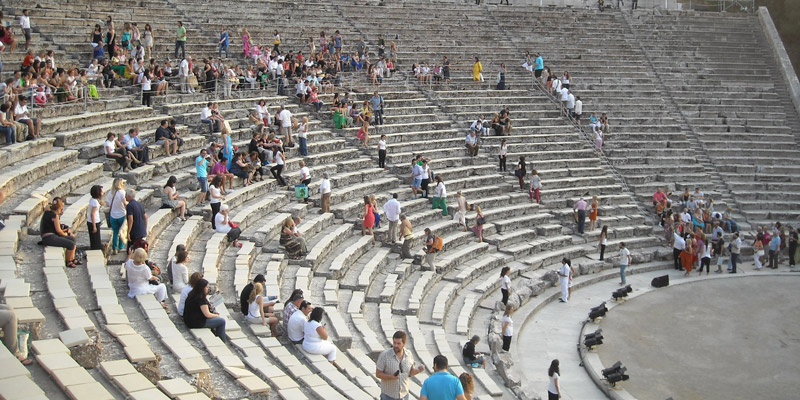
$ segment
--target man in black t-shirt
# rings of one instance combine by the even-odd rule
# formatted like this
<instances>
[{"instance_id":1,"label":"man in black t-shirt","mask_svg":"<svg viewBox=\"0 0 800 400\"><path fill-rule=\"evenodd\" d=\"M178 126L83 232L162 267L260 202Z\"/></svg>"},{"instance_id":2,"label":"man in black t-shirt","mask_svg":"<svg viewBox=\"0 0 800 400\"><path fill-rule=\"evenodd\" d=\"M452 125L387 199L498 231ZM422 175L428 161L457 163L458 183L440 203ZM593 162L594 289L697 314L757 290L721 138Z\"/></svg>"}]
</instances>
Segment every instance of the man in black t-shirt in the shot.
<instances>
[{"instance_id":1,"label":"man in black t-shirt","mask_svg":"<svg viewBox=\"0 0 800 400\"><path fill-rule=\"evenodd\" d=\"M171 136L169 131L167 128L167 120L161 120L160 126L157 129L155 135L155 144L164 146L166 156L175 155L178 151L178 144L177 140L173 140L169 137Z\"/></svg>"},{"instance_id":2,"label":"man in black t-shirt","mask_svg":"<svg viewBox=\"0 0 800 400\"><path fill-rule=\"evenodd\" d=\"M485 369L485 358L479 353L475 351L475 347L480 340L479 336L475 335L463 346L462 351L462 356L466 364L472 364L476 363L481 364Z\"/></svg>"},{"instance_id":3,"label":"man in black t-shirt","mask_svg":"<svg viewBox=\"0 0 800 400\"><path fill-rule=\"evenodd\" d=\"M128 259L130 256L132 247L135 242L140 239L146 238L147 232L148 217L142 204L135 200L136 194L135 190L129 188L126 192L126 199L128 202L126 209L128 245Z\"/></svg>"}]
</instances>

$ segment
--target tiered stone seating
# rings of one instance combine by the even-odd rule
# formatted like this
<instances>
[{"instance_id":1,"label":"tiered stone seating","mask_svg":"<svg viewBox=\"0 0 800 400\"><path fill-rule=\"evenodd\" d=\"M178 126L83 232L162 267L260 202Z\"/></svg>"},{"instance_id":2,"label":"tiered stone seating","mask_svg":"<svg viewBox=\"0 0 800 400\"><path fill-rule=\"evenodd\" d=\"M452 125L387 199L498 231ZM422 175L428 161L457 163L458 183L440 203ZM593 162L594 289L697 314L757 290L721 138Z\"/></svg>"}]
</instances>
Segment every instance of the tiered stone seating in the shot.
<instances>
[{"instance_id":1,"label":"tiered stone seating","mask_svg":"<svg viewBox=\"0 0 800 400\"><path fill-rule=\"evenodd\" d=\"M739 209L750 223L767 224L777 219L784 220L797 216L795 205L800 196L792 177L796 172L789 166L797 157L797 146L789 125L797 124L797 116L780 84L755 84L759 80L771 81L779 74L759 23L752 17L728 16L716 18L711 23L697 16L676 15L658 19L643 15L631 21L631 25L658 73L662 78L696 138L703 155L707 157L717 170ZM732 58L722 43L715 40L720 34L737 43L742 52L755 55L753 62L737 68L731 68ZM674 57L680 57L682 64L680 71L674 70Z\"/></svg>"}]
</instances>

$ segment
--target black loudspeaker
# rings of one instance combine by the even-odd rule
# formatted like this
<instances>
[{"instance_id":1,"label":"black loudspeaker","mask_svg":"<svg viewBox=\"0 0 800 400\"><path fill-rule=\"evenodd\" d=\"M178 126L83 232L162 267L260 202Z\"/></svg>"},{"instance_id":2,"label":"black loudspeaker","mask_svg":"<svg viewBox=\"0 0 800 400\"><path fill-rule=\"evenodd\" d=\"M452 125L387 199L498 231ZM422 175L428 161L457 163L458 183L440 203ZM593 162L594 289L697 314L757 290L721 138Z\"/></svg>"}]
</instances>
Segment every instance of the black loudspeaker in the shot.
<instances>
[{"instance_id":1,"label":"black loudspeaker","mask_svg":"<svg viewBox=\"0 0 800 400\"><path fill-rule=\"evenodd\" d=\"M667 275L662 275L664 276L657 277L652 279L651 284L654 287L658 288L665 287L669 285L669 276Z\"/></svg>"}]
</instances>

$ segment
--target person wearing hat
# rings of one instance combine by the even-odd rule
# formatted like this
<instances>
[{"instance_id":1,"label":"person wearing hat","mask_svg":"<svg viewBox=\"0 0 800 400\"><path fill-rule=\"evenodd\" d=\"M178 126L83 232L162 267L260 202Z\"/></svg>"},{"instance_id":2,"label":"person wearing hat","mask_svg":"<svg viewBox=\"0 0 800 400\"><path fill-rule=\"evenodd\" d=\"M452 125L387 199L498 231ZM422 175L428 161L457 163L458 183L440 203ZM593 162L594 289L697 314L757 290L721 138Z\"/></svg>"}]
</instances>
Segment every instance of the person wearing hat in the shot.
<instances>
[{"instance_id":1,"label":"person wearing hat","mask_svg":"<svg viewBox=\"0 0 800 400\"><path fill-rule=\"evenodd\" d=\"M219 212L214 216L215 228L218 233L225 233L229 242L230 242L236 247L241 247L242 245L237 241L241 233L241 229L237 226L235 227L231 226L231 222L228 215L229 207L227 204L221 204Z\"/></svg>"}]
</instances>

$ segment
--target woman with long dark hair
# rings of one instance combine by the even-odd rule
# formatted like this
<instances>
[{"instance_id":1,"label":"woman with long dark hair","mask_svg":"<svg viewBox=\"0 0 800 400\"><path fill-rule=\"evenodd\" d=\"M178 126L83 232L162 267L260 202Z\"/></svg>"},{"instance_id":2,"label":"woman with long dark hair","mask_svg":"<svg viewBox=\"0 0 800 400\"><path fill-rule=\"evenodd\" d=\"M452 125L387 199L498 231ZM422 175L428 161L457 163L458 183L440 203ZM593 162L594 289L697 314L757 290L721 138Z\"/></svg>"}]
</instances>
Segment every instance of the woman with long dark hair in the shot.
<instances>
[{"instance_id":1,"label":"woman with long dark hair","mask_svg":"<svg viewBox=\"0 0 800 400\"><path fill-rule=\"evenodd\" d=\"M177 179L175 176L170 176L162 190L162 208L168 208L173 210L178 209L179 213L179 217L182 221L186 221L186 201L180 198L176 189Z\"/></svg>"},{"instance_id":2,"label":"woman with long dark hair","mask_svg":"<svg viewBox=\"0 0 800 400\"><path fill-rule=\"evenodd\" d=\"M201 328L208 328L212 330L216 336L220 338L223 342L227 341L225 332L226 322L218 313L213 313L207 298L209 281L200 278L195 284L191 292L189 292L184 309L183 319L188 328L192 329Z\"/></svg>"},{"instance_id":3,"label":"woman with long dark hair","mask_svg":"<svg viewBox=\"0 0 800 400\"><path fill-rule=\"evenodd\" d=\"M604 225L601 230L601 233L599 239L598 245L600 249L600 255L599 259L600 261L604 260L604 255L607 244L608 226Z\"/></svg>"},{"instance_id":4,"label":"woman with long dark hair","mask_svg":"<svg viewBox=\"0 0 800 400\"><path fill-rule=\"evenodd\" d=\"M560 370L559 365L559 359L553 359L548 370L549 381L548 394L548 400L558 400L561 396L559 381Z\"/></svg>"}]
</instances>

